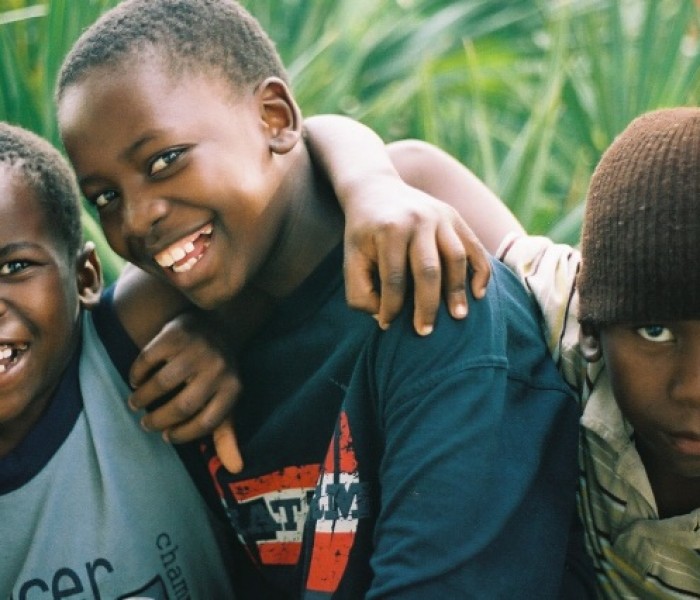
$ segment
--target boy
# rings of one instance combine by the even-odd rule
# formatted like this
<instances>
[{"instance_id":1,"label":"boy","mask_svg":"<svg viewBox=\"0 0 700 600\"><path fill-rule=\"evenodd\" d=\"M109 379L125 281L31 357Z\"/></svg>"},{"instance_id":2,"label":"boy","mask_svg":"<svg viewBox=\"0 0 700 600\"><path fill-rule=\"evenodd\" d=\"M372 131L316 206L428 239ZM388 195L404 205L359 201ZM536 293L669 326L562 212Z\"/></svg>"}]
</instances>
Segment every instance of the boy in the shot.
<instances>
[{"instance_id":1,"label":"boy","mask_svg":"<svg viewBox=\"0 0 700 600\"><path fill-rule=\"evenodd\" d=\"M302 121L274 47L251 16L229 0L128 0L109 12L83 34L66 59L56 88L61 135L86 198L97 207L106 238L117 253L217 315L223 327L232 327L230 303L249 288L264 296L273 309L263 330L246 342L239 356L243 392L235 412L245 468L240 474L225 473L208 443L204 446L213 482L244 551L234 569L242 597L370 598L485 597L555 597L559 589L573 498L577 414L539 338L535 314L518 282L496 264L487 297L473 304L474 320L448 320L439 334L420 340L413 332L408 310L384 333L370 316L347 309L343 291L342 217L332 190L313 165L301 135Z\"/></svg>"},{"instance_id":2,"label":"boy","mask_svg":"<svg viewBox=\"0 0 700 600\"><path fill-rule=\"evenodd\" d=\"M80 208L74 178L64 159L47 142L20 128L0 123L0 540L0 590L5 597L18 600L50 593L55 597L123 598L137 596L153 598L186 597L207 599L233 597L222 551L206 507L173 450L155 435L142 432L137 418L126 406L128 389L100 342L112 331L100 300L101 270L93 245L81 245ZM115 310L128 314L120 293L114 296ZM95 310L94 323L87 310Z\"/></svg>"},{"instance_id":3,"label":"boy","mask_svg":"<svg viewBox=\"0 0 700 600\"><path fill-rule=\"evenodd\" d=\"M592 177L588 194L580 252L539 237L526 238L520 226L501 203L452 159L421 143L400 143L391 150L403 178L456 205L485 244L519 276L537 300L545 318L545 337L562 373L579 394L584 410L581 426L579 509L585 529L587 550L595 564L599 594L609 598L696 597L700 594L700 535L697 524L700 511L700 291L697 272L700 225L700 108L661 109L636 118L605 152ZM361 197L371 168L384 183L393 166L379 156L383 148L370 132L359 142L357 125L338 136L344 122L317 131L313 138L336 175L334 185ZM361 148L364 165L349 161L358 153L332 156L340 138ZM395 191L373 189L382 199ZM469 202L455 202L457 193ZM373 142L379 152L369 151Z\"/></svg>"}]
</instances>

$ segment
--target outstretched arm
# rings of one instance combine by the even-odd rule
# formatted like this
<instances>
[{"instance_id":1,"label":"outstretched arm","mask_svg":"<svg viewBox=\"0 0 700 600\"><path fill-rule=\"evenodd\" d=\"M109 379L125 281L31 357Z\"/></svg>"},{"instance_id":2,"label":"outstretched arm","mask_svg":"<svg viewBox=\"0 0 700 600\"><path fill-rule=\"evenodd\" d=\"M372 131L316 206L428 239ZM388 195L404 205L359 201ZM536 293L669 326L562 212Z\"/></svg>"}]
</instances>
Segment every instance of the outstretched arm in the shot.
<instances>
[{"instance_id":1,"label":"outstretched arm","mask_svg":"<svg viewBox=\"0 0 700 600\"><path fill-rule=\"evenodd\" d=\"M315 158L327 172L346 215L346 284L348 301L351 306L377 314L380 325L387 325L396 316L404 301L407 267L409 263L415 283L415 329L422 334L431 333L440 299L441 282L451 314L455 319L465 316L467 310L465 284L467 263L473 271L472 291L477 299L483 295L490 271L487 257L481 244L452 207L434 199L438 198L456 207L469 222L474 221L476 235L490 243L498 237L501 229L518 229L519 225L508 209L475 176L456 160L432 146L419 142L406 142L389 145L389 154L381 139L370 129L348 118L330 115L310 117L305 121L309 146ZM489 229L486 209L492 210L499 229ZM372 287L372 273L377 268L381 284L381 293Z\"/></svg>"}]
</instances>

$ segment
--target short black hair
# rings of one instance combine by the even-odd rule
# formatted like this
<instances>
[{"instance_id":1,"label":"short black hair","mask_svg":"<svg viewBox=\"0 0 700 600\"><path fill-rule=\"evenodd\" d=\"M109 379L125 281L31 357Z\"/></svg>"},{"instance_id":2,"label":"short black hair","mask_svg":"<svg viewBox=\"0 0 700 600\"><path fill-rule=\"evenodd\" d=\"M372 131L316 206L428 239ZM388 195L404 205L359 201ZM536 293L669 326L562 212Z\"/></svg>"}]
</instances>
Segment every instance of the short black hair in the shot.
<instances>
[{"instance_id":1,"label":"short black hair","mask_svg":"<svg viewBox=\"0 0 700 600\"><path fill-rule=\"evenodd\" d=\"M6 123L0 122L0 166L5 165L10 167L24 179L34 191L55 239L64 244L70 258L74 258L82 245L82 230L80 197L74 173L61 153L47 141L26 129Z\"/></svg>"},{"instance_id":2,"label":"short black hair","mask_svg":"<svg viewBox=\"0 0 700 600\"><path fill-rule=\"evenodd\" d=\"M104 14L82 34L65 59L57 81L56 96L58 101L67 87L80 81L90 69L101 66L128 66L127 59L137 61L152 51L173 74L210 72L227 80L232 91L236 94L252 89L268 76L276 76L288 83L288 77L275 46L256 19L234 0L126 0Z\"/></svg>"}]
</instances>

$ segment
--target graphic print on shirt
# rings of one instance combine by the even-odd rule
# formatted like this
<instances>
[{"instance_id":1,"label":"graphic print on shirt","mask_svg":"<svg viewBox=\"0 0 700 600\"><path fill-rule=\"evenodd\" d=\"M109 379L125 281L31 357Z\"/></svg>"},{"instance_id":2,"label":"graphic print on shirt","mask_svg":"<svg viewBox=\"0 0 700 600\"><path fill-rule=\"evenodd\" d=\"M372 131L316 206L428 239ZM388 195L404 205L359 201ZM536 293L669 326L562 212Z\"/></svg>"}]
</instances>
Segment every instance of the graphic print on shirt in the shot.
<instances>
[{"instance_id":1,"label":"graphic print on shirt","mask_svg":"<svg viewBox=\"0 0 700 600\"><path fill-rule=\"evenodd\" d=\"M269 474L249 479L234 481L209 447L205 449L209 455L209 468L229 518L239 537L255 560L262 566L296 565L301 557L304 529L307 518L311 521L313 530L313 544L306 586L307 590L330 594L336 590L343 576L354 541L359 519L370 515L367 487L359 478L358 466L346 412L341 412L334 434L329 446L323 465L288 466Z\"/></svg>"},{"instance_id":2,"label":"graphic print on shirt","mask_svg":"<svg viewBox=\"0 0 700 600\"><path fill-rule=\"evenodd\" d=\"M9 600L28 600L35 597L43 596L43 593L62 589L67 592L69 586L75 592L92 590L92 597L99 598L103 585L107 585L111 588L120 578L108 560L101 558L85 564L82 569L74 569L67 567L59 568L49 577L45 579L35 577L17 585L15 592L11 593ZM157 575L150 581L138 589L127 591L122 588L123 592L116 600L126 600L136 598L147 598L151 600L170 600L168 589L161 575ZM174 585L173 592L176 598L189 597L187 584L181 577L178 565L168 573L174 573L176 581L170 580Z\"/></svg>"}]
</instances>

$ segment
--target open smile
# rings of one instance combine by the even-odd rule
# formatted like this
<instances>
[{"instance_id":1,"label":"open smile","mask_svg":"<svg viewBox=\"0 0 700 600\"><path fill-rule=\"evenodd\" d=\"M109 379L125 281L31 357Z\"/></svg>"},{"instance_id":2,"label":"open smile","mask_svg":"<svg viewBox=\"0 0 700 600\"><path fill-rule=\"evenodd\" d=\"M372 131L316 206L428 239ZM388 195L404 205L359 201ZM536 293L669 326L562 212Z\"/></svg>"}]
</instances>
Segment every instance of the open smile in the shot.
<instances>
[{"instance_id":1,"label":"open smile","mask_svg":"<svg viewBox=\"0 0 700 600\"><path fill-rule=\"evenodd\" d=\"M197 231L182 238L165 249L159 252L153 257L156 263L163 269L169 269L175 273L183 273L191 270L194 266L203 256L210 244L213 227L211 222Z\"/></svg>"},{"instance_id":2,"label":"open smile","mask_svg":"<svg viewBox=\"0 0 700 600\"><path fill-rule=\"evenodd\" d=\"M18 362L21 357L28 349L28 343L19 344L1 343L0 346L0 374L8 371Z\"/></svg>"}]
</instances>

